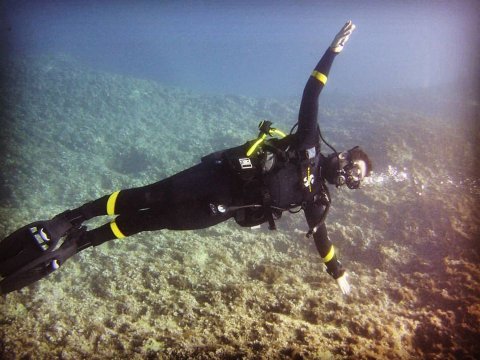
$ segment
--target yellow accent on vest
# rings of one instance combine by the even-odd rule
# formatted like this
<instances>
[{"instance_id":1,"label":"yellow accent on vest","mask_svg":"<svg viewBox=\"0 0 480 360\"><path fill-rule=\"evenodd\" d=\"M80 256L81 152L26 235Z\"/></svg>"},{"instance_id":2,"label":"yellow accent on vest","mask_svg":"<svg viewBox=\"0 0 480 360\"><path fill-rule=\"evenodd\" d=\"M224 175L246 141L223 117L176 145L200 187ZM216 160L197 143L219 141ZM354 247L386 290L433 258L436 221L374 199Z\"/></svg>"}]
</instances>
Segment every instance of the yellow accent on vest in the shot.
<instances>
[{"instance_id":1,"label":"yellow accent on vest","mask_svg":"<svg viewBox=\"0 0 480 360\"><path fill-rule=\"evenodd\" d=\"M332 260L335 254L334 248L333 245L332 245L327 255L322 259L324 263L326 263Z\"/></svg>"},{"instance_id":2,"label":"yellow accent on vest","mask_svg":"<svg viewBox=\"0 0 480 360\"><path fill-rule=\"evenodd\" d=\"M117 191L113 193L112 193L108 199L107 204L107 215L114 215L115 213L115 206L117 198L120 192L121 191Z\"/></svg>"},{"instance_id":3,"label":"yellow accent on vest","mask_svg":"<svg viewBox=\"0 0 480 360\"><path fill-rule=\"evenodd\" d=\"M253 153L260 144L264 141L267 136L266 134L261 134L263 135L259 138L257 140L250 148L247 152L246 155L248 157Z\"/></svg>"},{"instance_id":4,"label":"yellow accent on vest","mask_svg":"<svg viewBox=\"0 0 480 360\"><path fill-rule=\"evenodd\" d=\"M312 76L318 80L324 85L326 85L328 77L322 73L319 72L315 70L312 72Z\"/></svg>"},{"instance_id":5,"label":"yellow accent on vest","mask_svg":"<svg viewBox=\"0 0 480 360\"><path fill-rule=\"evenodd\" d=\"M278 129L273 129L273 134L275 134L281 137L282 138L288 136L285 133ZM272 135L271 133L270 135Z\"/></svg>"},{"instance_id":6,"label":"yellow accent on vest","mask_svg":"<svg viewBox=\"0 0 480 360\"><path fill-rule=\"evenodd\" d=\"M114 220L110 222L110 226L113 233L116 237L118 239L124 238L125 236L121 231L115 221L116 220Z\"/></svg>"},{"instance_id":7,"label":"yellow accent on vest","mask_svg":"<svg viewBox=\"0 0 480 360\"><path fill-rule=\"evenodd\" d=\"M247 157L250 157L260 144L267 138L267 134L263 133L248 150L246 154ZM278 129L272 128L271 128L268 135L271 136L277 135L281 138L283 138L287 136L285 133ZM263 123L263 121L259 124L259 128Z\"/></svg>"},{"instance_id":8,"label":"yellow accent on vest","mask_svg":"<svg viewBox=\"0 0 480 360\"><path fill-rule=\"evenodd\" d=\"M310 166L308 166L307 169L307 179L309 190L309 192L312 192L312 184L311 177Z\"/></svg>"}]
</instances>

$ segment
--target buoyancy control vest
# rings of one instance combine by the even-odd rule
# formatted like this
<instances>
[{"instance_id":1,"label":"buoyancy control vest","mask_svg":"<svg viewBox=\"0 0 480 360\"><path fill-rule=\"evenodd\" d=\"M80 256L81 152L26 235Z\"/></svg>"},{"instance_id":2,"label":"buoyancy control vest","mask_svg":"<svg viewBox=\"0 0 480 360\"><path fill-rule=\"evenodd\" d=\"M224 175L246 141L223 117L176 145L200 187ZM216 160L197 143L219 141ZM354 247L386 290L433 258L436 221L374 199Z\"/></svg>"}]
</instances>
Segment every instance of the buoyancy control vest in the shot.
<instances>
[{"instance_id":1,"label":"buoyancy control vest","mask_svg":"<svg viewBox=\"0 0 480 360\"><path fill-rule=\"evenodd\" d=\"M313 148L301 153L295 150L295 134L286 135L282 132L271 127L271 122L266 121L259 124L260 133L257 139L251 140L240 146L220 151L204 157L201 161L214 161L227 167L228 171L234 174L241 189L234 200L234 204L228 208L234 212L235 221L242 227L252 227L267 222L272 230L276 229L275 221L281 217L283 211L297 212L303 208L308 201L315 201L316 196L324 191L324 184L321 178L320 153L318 148ZM268 137L279 134L280 138Z\"/></svg>"}]
</instances>

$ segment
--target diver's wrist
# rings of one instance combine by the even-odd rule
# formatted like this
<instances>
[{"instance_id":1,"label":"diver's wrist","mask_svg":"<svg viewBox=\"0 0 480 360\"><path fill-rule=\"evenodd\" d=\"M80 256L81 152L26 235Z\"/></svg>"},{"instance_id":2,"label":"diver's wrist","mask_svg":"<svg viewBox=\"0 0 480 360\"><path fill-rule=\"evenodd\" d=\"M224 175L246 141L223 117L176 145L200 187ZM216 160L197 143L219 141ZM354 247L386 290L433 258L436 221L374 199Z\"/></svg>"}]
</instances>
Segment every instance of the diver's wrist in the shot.
<instances>
[{"instance_id":1,"label":"diver's wrist","mask_svg":"<svg viewBox=\"0 0 480 360\"><path fill-rule=\"evenodd\" d=\"M333 279L337 279L344 275L345 271L345 270L339 261L335 258L329 262L325 264L327 273L333 277Z\"/></svg>"}]
</instances>

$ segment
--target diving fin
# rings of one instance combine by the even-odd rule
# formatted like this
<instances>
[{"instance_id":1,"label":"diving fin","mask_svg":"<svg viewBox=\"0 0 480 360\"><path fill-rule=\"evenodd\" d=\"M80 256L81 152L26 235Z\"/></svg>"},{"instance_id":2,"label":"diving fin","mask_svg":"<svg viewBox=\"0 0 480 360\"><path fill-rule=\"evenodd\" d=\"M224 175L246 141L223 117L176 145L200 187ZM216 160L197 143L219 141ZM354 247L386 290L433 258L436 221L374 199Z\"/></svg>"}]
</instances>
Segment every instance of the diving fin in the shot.
<instances>
[{"instance_id":1,"label":"diving fin","mask_svg":"<svg viewBox=\"0 0 480 360\"><path fill-rule=\"evenodd\" d=\"M86 227L74 225L75 221L69 220L66 212L56 216L51 220L35 222L21 228L4 239L0 243L0 275L5 278L0 281L0 295L22 288L46 276L55 270L78 251L78 241L86 231Z\"/></svg>"}]
</instances>

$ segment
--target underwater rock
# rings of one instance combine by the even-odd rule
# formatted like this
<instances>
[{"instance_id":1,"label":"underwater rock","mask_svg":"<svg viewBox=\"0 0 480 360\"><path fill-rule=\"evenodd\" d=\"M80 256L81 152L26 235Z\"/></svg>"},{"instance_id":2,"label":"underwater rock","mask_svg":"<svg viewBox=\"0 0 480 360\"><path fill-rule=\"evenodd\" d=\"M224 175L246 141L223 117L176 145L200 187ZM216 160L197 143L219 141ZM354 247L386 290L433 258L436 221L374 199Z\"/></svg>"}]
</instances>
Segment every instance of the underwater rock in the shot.
<instances>
[{"instance_id":1,"label":"underwater rock","mask_svg":"<svg viewBox=\"0 0 480 360\"><path fill-rule=\"evenodd\" d=\"M129 147L128 149L123 149L117 154L115 158L110 160L110 167L114 170L122 174L138 174L147 170L150 165L150 161L148 157L145 152L139 149L133 147Z\"/></svg>"}]
</instances>

